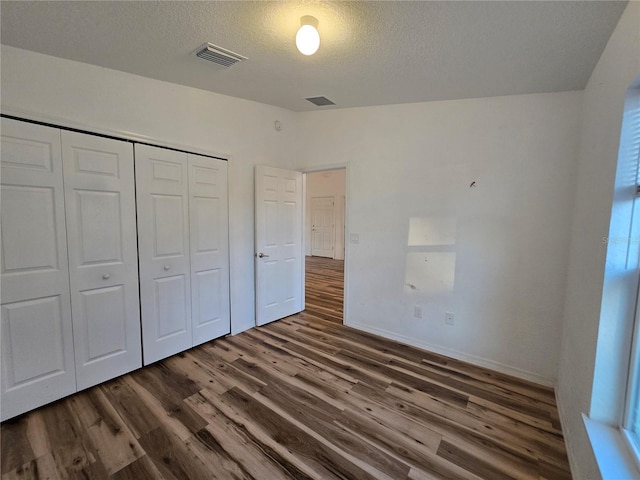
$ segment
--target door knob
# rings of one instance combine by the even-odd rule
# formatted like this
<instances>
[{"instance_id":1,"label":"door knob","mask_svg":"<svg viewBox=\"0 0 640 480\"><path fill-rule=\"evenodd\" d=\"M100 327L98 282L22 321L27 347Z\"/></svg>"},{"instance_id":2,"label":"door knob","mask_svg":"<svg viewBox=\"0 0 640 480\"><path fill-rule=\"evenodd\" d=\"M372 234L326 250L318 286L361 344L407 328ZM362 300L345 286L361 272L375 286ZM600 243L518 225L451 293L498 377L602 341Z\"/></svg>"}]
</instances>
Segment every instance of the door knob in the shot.
<instances>
[{"instance_id":1,"label":"door knob","mask_svg":"<svg viewBox=\"0 0 640 480\"><path fill-rule=\"evenodd\" d=\"M269 257L269 255L267 254L265 254L261 252L258 254L259 259L260 258Z\"/></svg>"},{"instance_id":2,"label":"door knob","mask_svg":"<svg viewBox=\"0 0 640 480\"><path fill-rule=\"evenodd\" d=\"M162 268L166 271L170 270L171 266L170 268L170 265L166 265Z\"/></svg>"},{"instance_id":3,"label":"door knob","mask_svg":"<svg viewBox=\"0 0 640 480\"><path fill-rule=\"evenodd\" d=\"M110 278L110 274L106 273L102 275L102 277L105 281L106 280Z\"/></svg>"}]
</instances>

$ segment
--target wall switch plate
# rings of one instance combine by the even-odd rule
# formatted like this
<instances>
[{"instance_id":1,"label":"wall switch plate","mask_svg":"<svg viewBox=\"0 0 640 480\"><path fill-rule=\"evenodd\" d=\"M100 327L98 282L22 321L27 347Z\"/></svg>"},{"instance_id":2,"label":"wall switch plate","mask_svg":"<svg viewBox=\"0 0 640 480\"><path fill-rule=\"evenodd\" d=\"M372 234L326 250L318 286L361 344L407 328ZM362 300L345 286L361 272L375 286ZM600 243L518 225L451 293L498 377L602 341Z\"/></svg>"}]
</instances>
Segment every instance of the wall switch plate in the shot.
<instances>
[{"instance_id":1,"label":"wall switch plate","mask_svg":"<svg viewBox=\"0 0 640 480\"><path fill-rule=\"evenodd\" d=\"M416 318L422 318L422 307L419 305L414 305L414 309L413 316Z\"/></svg>"},{"instance_id":2,"label":"wall switch plate","mask_svg":"<svg viewBox=\"0 0 640 480\"><path fill-rule=\"evenodd\" d=\"M455 324L455 315L452 313L448 312L446 313L445 314L445 324L452 326Z\"/></svg>"},{"instance_id":3,"label":"wall switch plate","mask_svg":"<svg viewBox=\"0 0 640 480\"><path fill-rule=\"evenodd\" d=\"M359 244L359 234L350 234L350 243L355 244Z\"/></svg>"}]
</instances>

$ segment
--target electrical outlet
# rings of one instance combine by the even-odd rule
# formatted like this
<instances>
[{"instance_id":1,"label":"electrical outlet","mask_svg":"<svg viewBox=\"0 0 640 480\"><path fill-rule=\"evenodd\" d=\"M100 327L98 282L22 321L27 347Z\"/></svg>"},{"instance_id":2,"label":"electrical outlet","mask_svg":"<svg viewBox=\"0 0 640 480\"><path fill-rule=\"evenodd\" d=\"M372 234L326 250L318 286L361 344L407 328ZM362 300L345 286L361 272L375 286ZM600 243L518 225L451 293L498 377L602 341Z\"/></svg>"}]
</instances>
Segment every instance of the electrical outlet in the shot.
<instances>
[{"instance_id":1,"label":"electrical outlet","mask_svg":"<svg viewBox=\"0 0 640 480\"><path fill-rule=\"evenodd\" d=\"M446 313L445 314L445 324L452 326L455 324L455 315L452 313L448 312Z\"/></svg>"},{"instance_id":2,"label":"electrical outlet","mask_svg":"<svg viewBox=\"0 0 640 480\"><path fill-rule=\"evenodd\" d=\"M414 311L413 316L416 318L422 318L422 307L419 305L414 305Z\"/></svg>"}]
</instances>

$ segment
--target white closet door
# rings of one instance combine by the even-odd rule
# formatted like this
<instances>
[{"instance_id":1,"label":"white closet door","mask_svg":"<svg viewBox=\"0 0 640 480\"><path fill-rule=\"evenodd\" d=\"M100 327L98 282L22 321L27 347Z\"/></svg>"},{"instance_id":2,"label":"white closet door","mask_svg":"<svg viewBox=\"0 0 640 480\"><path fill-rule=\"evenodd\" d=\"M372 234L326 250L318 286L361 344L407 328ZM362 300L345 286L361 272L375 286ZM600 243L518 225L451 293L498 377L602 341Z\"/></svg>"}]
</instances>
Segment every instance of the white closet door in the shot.
<instances>
[{"instance_id":1,"label":"white closet door","mask_svg":"<svg viewBox=\"0 0 640 480\"><path fill-rule=\"evenodd\" d=\"M67 229L77 385L78 389L84 389L142 366L137 259L137 249L133 163L133 147L131 143L72 132L62 131L65 199L67 218Z\"/></svg>"},{"instance_id":2,"label":"white closet door","mask_svg":"<svg viewBox=\"0 0 640 480\"><path fill-rule=\"evenodd\" d=\"M60 130L6 119L2 119L1 152L0 222L2 250L1 267L1 312L2 363L1 416L4 420L72 393L76 391L68 269Z\"/></svg>"},{"instance_id":3,"label":"white closet door","mask_svg":"<svg viewBox=\"0 0 640 480\"><path fill-rule=\"evenodd\" d=\"M190 232L191 264L191 292L193 331L193 344L197 345L223 335L230 333L229 294L227 167L227 161L188 154L189 180Z\"/></svg>"},{"instance_id":4,"label":"white closet door","mask_svg":"<svg viewBox=\"0 0 640 480\"><path fill-rule=\"evenodd\" d=\"M135 144L135 163L137 202L141 301L144 363L148 364L192 347L189 243L187 154L159 148Z\"/></svg>"}]
</instances>

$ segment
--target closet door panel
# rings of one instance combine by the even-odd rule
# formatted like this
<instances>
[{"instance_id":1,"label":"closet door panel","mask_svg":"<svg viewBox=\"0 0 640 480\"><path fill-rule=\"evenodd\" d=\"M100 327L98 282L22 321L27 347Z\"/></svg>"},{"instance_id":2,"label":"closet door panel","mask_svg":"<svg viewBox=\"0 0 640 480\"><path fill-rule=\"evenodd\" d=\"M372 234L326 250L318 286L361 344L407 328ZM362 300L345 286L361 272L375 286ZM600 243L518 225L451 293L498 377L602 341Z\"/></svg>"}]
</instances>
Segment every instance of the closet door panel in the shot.
<instances>
[{"instance_id":1,"label":"closet door panel","mask_svg":"<svg viewBox=\"0 0 640 480\"><path fill-rule=\"evenodd\" d=\"M85 352L85 363L95 362L127 351L127 325L128 319L126 314L127 306L126 292L124 284L107 287L90 289L80 292L80 314L83 321L83 328L86 332L86 345L82 345ZM141 355L138 355L132 365L132 369L141 367ZM105 372L110 378L126 372ZM137 349L141 354L139 345Z\"/></svg>"},{"instance_id":2,"label":"closet door panel","mask_svg":"<svg viewBox=\"0 0 640 480\"><path fill-rule=\"evenodd\" d=\"M7 361L8 382L12 386L19 385L38 377L47 377L64 371L65 351L65 344L63 336L63 323L60 296L47 297L10 303L2 305L3 334L7 336L7 346L12 355ZM42 318L51 318L50 322L42 323ZM41 353L33 356L34 351Z\"/></svg>"},{"instance_id":3,"label":"closet door panel","mask_svg":"<svg viewBox=\"0 0 640 480\"><path fill-rule=\"evenodd\" d=\"M34 276L40 277L40 286L46 289L50 288L50 283L56 281L60 274L60 258L57 240L60 235L59 214L56 207L57 197L56 187L49 185L44 186L7 184L10 180L11 175L3 175L2 201L3 247L3 273L9 281L5 287L10 289L7 294L11 296L18 295L25 288ZM28 180L22 183L33 182Z\"/></svg>"},{"instance_id":4,"label":"closet door panel","mask_svg":"<svg viewBox=\"0 0 640 480\"><path fill-rule=\"evenodd\" d=\"M2 118L0 146L1 181L0 192L0 234L2 246L0 288L2 354L1 420L7 419L72 393L76 391L68 268L60 131L52 128Z\"/></svg>"},{"instance_id":5,"label":"closet door panel","mask_svg":"<svg viewBox=\"0 0 640 480\"><path fill-rule=\"evenodd\" d=\"M154 279L155 301L156 302L154 312L157 318L157 336L159 340L171 339L169 337L179 336L189 331L189 327L190 319L187 317L188 279L187 275L175 275ZM190 344L185 348L191 348Z\"/></svg>"},{"instance_id":6,"label":"closet door panel","mask_svg":"<svg viewBox=\"0 0 640 480\"><path fill-rule=\"evenodd\" d=\"M135 157L140 267L140 278L144 363L148 364L192 347L190 260L189 255L189 227L187 154L143 145L135 145Z\"/></svg>"},{"instance_id":7,"label":"closet door panel","mask_svg":"<svg viewBox=\"0 0 640 480\"><path fill-rule=\"evenodd\" d=\"M137 258L137 248L133 156L133 147L130 143L72 132L62 131L62 139L69 252L70 278L74 331L76 370L78 389L83 389L138 368L142 366Z\"/></svg>"},{"instance_id":8,"label":"closet door panel","mask_svg":"<svg viewBox=\"0 0 640 480\"><path fill-rule=\"evenodd\" d=\"M196 345L230 333L229 282L227 172L227 161L188 154L189 180L191 271L191 281L192 287L191 298L193 317L193 340Z\"/></svg>"}]
</instances>

